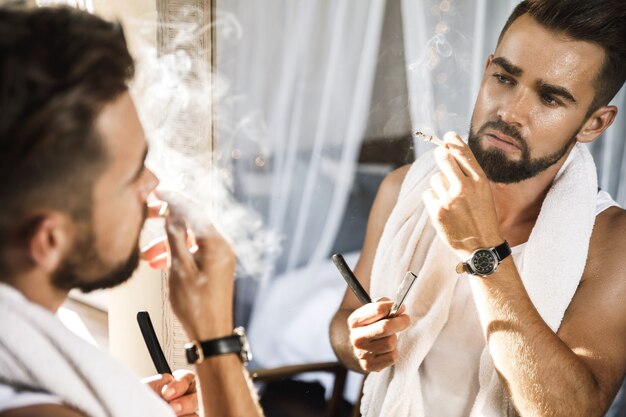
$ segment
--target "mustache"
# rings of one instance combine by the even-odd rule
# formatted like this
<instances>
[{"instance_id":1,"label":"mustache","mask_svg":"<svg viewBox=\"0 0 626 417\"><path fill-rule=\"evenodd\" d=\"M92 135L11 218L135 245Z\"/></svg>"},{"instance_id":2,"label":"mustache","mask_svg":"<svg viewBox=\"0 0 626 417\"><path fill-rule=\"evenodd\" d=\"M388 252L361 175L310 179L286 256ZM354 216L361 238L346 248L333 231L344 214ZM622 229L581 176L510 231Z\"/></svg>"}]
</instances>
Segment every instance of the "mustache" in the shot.
<instances>
[{"instance_id":1,"label":"mustache","mask_svg":"<svg viewBox=\"0 0 626 417\"><path fill-rule=\"evenodd\" d=\"M520 147L525 147L526 143L521 134L516 128L500 120L486 122L479 130L477 136L483 135L486 130L494 130L502 133L514 139Z\"/></svg>"}]
</instances>

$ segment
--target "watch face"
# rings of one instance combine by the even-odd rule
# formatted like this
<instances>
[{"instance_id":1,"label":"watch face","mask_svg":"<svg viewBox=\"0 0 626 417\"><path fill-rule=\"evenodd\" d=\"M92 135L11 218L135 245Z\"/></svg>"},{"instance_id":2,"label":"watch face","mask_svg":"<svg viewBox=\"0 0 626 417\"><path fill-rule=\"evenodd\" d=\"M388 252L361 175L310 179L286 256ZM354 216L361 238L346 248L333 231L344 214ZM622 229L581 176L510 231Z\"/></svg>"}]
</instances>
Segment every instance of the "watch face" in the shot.
<instances>
[{"instance_id":1,"label":"watch face","mask_svg":"<svg viewBox=\"0 0 626 417\"><path fill-rule=\"evenodd\" d=\"M480 275L487 275L493 273L497 264L497 260L492 252L487 249L476 251L472 257L471 263L475 271Z\"/></svg>"}]
</instances>

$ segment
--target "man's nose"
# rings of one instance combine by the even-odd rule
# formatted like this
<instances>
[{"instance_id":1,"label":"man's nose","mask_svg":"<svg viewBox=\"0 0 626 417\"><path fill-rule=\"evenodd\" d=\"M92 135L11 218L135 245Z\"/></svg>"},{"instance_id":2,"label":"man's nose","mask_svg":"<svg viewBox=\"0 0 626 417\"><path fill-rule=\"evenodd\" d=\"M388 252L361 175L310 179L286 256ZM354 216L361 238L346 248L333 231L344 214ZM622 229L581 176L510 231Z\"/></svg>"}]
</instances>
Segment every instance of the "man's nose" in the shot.
<instances>
[{"instance_id":1,"label":"man's nose","mask_svg":"<svg viewBox=\"0 0 626 417\"><path fill-rule=\"evenodd\" d=\"M531 110L531 94L526 90L519 90L516 94L512 94L503 99L498 108L497 115L499 119L506 123L517 127L521 127L525 125Z\"/></svg>"},{"instance_id":2,"label":"man's nose","mask_svg":"<svg viewBox=\"0 0 626 417\"><path fill-rule=\"evenodd\" d=\"M147 197L150 193L156 189L159 184L159 181L155 174L149 169L145 167L145 176L143 182L141 186L140 196L142 201L146 201Z\"/></svg>"},{"instance_id":3,"label":"man's nose","mask_svg":"<svg viewBox=\"0 0 626 417\"><path fill-rule=\"evenodd\" d=\"M155 190L159 184L159 180L157 176L148 168L145 169L147 169L148 177L148 186L151 192Z\"/></svg>"}]
</instances>

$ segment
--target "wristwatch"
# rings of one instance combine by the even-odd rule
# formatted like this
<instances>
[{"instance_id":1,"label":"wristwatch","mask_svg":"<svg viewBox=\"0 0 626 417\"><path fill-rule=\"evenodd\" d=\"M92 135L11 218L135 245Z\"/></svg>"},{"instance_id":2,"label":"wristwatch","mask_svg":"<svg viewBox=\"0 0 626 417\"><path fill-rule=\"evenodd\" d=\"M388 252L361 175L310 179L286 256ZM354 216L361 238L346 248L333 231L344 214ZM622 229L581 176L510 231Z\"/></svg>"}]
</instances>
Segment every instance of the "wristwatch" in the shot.
<instances>
[{"instance_id":1,"label":"wristwatch","mask_svg":"<svg viewBox=\"0 0 626 417\"><path fill-rule=\"evenodd\" d=\"M455 271L460 274L465 272L472 275L486 277L494 273L505 258L511 255L511 248L506 240L501 245L490 248L479 248L474 251L467 260L458 264Z\"/></svg>"},{"instance_id":2,"label":"wristwatch","mask_svg":"<svg viewBox=\"0 0 626 417\"><path fill-rule=\"evenodd\" d=\"M245 366L252 358L252 356L245 332L243 327L234 328L233 335L204 341L193 341L185 344L185 353L188 364L196 364L201 362L208 357L233 353L237 353Z\"/></svg>"}]
</instances>

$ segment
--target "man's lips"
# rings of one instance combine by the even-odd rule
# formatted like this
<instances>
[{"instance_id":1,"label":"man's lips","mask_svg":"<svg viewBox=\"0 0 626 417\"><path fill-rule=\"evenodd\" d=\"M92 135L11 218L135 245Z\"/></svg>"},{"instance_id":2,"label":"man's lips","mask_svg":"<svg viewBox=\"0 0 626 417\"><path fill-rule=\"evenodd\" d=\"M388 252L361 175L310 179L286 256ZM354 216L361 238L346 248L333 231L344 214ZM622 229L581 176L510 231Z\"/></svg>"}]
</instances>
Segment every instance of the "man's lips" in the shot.
<instances>
[{"instance_id":1,"label":"man's lips","mask_svg":"<svg viewBox=\"0 0 626 417\"><path fill-rule=\"evenodd\" d=\"M498 131L492 130L487 130L484 134L506 143L519 149L521 149L520 148L517 141L511 137L504 134Z\"/></svg>"}]
</instances>

